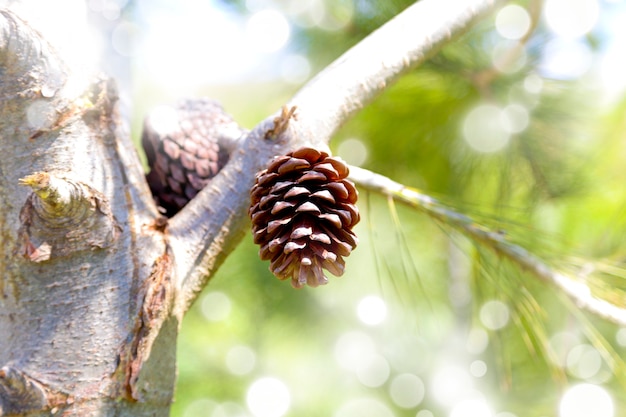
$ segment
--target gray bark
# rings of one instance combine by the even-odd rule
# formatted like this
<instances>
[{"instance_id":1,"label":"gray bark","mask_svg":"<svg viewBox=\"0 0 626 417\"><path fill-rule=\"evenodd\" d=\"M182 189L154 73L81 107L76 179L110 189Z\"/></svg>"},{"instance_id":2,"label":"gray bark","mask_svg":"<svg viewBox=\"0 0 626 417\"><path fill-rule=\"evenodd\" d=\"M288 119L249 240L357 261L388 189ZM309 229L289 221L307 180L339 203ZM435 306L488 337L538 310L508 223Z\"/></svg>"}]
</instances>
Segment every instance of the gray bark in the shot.
<instances>
[{"instance_id":1,"label":"gray bark","mask_svg":"<svg viewBox=\"0 0 626 417\"><path fill-rule=\"evenodd\" d=\"M54 414L69 416L168 416L174 390L176 337L183 315L215 271L239 241L247 225L248 192L256 174L272 157L302 145L325 146L337 127L403 72L421 63L438 48L468 27L477 16L494 6L495 1L425 0L410 8L315 78L288 105L296 108L296 118L280 113L263 121L239 142L224 170L167 225L156 210L136 152L118 112L118 99L113 81L96 78L78 94L69 85L76 75L36 31L9 11L0 12L0 196L2 203L0 220L0 416L40 416ZM389 43L398 46L389 53Z\"/></svg>"}]
</instances>

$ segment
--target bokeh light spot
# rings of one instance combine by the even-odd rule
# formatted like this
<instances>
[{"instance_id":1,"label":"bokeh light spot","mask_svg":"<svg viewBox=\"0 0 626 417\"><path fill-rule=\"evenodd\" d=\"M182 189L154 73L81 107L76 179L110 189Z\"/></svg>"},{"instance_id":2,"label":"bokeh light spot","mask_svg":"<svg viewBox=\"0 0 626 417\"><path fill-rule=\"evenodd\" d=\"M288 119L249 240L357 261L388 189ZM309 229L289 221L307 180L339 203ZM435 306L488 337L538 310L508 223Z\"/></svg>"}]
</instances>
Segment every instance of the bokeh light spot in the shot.
<instances>
[{"instance_id":1,"label":"bokeh light spot","mask_svg":"<svg viewBox=\"0 0 626 417\"><path fill-rule=\"evenodd\" d=\"M504 7L497 13L495 23L496 29L501 36L507 39L517 40L523 37L529 31L531 24L531 20L527 11L519 5L509 5Z\"/></svg>"},{"instance_id":2,"label":"bokeh light spot","mask_svg":"<svg viewBox=\"0 0 626 417\"><path fill-rule=\"evenodd\" d=\"M394 417L394 415L390 409L386 405L379 401L371 398L362 398L351 400L345 403L334 413L334 417Z\"/></svg>"},{"instance_id":3,"label":"bokeh light spot","mask_svg":"<svg viewBox=\"0 0 626 417\"><path fill-rule=\"evenodd\" d=\"M572 348L567 355L566 363L568 371L574 376L581 379L588 379L596 375L600 370L602 366L602 358L600 354L593 346L586 344L581 344Z\"/></svg>"},{"instance_id":4,"label":"bokeh light spot","mask_svg":"<svg viewBox=\"0 0 626 417\"><path fill-rule=\"evenodd\" d=\"M384 384L390 376L390 367L388 361L382 356L377 354L373 354L365 365L359 368L355 371L357 377L362 384L369 387L378 387Z\"/></svg>"},{"instance_id":5,"label":"bokeh light spot","mask_svg":"<svg viewBox=\"0 0 626 417\"><path fill-rule=\"evenodd\" d=\"M256 354L252 349L246 346L237 345L231 348L226 355L226 365L231 373L238 375L243 375L252 371L256 363Z\"/></svg>"},{"instance_id":6,"label":"bokeh light spot","mask_svg":"<svg viewBox=\"0 0 626 417\"><path fill-rule=\"evenodd\" d=\"M519 104L514 103L508 105L503 109L503 113L506 121L505 125L508 131L513 134L520 133L525 130L528 126L530 118L527 108Z\"/></svg>"},{"instance_id":7,"label":"bokeh light spot","mask_svg":"<svg viewBox=\"0 0 626 417\"><path fill-rule=\"evenodd\" d=\"M497 43L494 47L491 54L493 66L500 72L506 74L512 74L523 68L526 63L527 59L526 53L524 49L519 48L519 43L516 41L504 40Z\"/></svg>"},{"instance_id":8,"label":"bokeh light spot","mask_svg":"<svg viewBox=\"0 0 626 417\"><path fill-rule=\"evenodd\" d=\"M288 411L290 404L290 396L288 388L283 382L276 378L270 377L265 377L254 381L247 391L246 401L249 409L255 417L279 417L283 415Z\"/></svg>"},{"instance_id":9,"label":"bokeh light spot","mask_svg":"<svg viewBox=\"0 0 626 417\"><path fill-rule=\"evenodd\" d=\"M463 400L456 404L450 413L448 417L492 417L493 414L488 404L485 399L481 398L471 398Z\"/></svg>"},{"instance_id":10,"label":"bokeh light spot","mask_svg":"<svg viewBox=\"0 0 626 417\"><path fill-rule=\"evenodd\" d=\"M549 343L551 349L554 354L547 357L556 365L563 368L567 366L567 358L570 351L573 347L579 344L579 338L571 332L564 331L556 333L550 338Z\"/></svg>"},{"instance_id":11,"label":"bokeh light spot","mask_svg":"<svg viewBox=\"0 0 626 417\"><path fill-rule=\"evenodd\" d=\"M527 92L533 94L538 94L542 91L543 85L543 79L537 74L530 74L525 77L523 84L524 87Z\"/></svg>"},{"instance_id":12,"label":"bokeh light spot","mask_svg":"<svg viewBox=\"0 0 626 417\"><path fill-rule=\"evenodd\" d=\"M217 291L212 291L203 296L201 303L201 310L205 318L210 321L221 321L227 318L231 311L232 304L229 297L224 293Z\"/></svg>"},{"instance_id":13,"label":"bokeh light spot","mask_svg":"<svg viewBox=\"0 0 626 417\"><path fill-rule=\"evenodd\" d=\"M546 0L544 8L544 16L549 28L556 34L562 37L571 38L575 38L583 36L592 30L598 20L599 14L599 4L597 0Z\"/></svg>"},{"instance_id":14,"label":"bokeh light spot","mask_svg":"<svg viewBox=\"0 0 626 417\"><path fill-rule=\"evenodd\" d=\"M237 403L229 401L217 405L214 410L210 417L249 417L249 415L246 411L244 407ZM196 417L202 416L207 414L203 413L201 414L197 414Z\"/></svg>"},{"instance_id":15,"label":"bokeh light spot","mask_svg":"<svg viewBox=\"0 0 626 417\"><path fill-rule=\"evenodd\" d=\"M337 153L342 156L343 159L351 165L360 166L367 161L368 155L368 150L365 144L359 139L353 138L349 138L342 141L339 145L337 149Z\"/></svg>"},{"instance_id":16,"label":"bokeh light spot","mask_svg":"<svg viewBox=\"0 0 626 417\"><path fill-rule=\"evenodd\" d=\"M246 32L248 40L253 44L255 49L265 52L274 52L284 47L290 38L290 27L288 22L284 15L276 10L267 9L255 13L251 16L246 25Z\"/></svg>"},{"instance_id":17,"label":"bokeh light spot","mask_svg":"<svg viewBox=\"0 0 626 417\"><path fill-rule=\"evenodd\" d=\"M377 325L381 323L385 320L387 313L387 307L385 302L378 296L371 295L365 297L358 303L357 310L357 315L360 321L368 325Z\"/></svg>"},{"instance_id":18,"label":"bokeh light spot","mask_svg":"<svg viewBox=\"0 0 626 417\"><path fill-rule=\"evenodd\" d=\"M482 323L487 329L493 330L497 330L501 329L507 325L510 317L509 308L505 303L497 300L492 300L484 303L480 310L479 316Z\"/></svg>"},{"instance_id":19,"label":"bokeh light spot","mask_svg":"<svg viewBox=\"0 0 626 417\"><path fill-rule=\"evenodd\" d=\"M487 104L482 104L475 107L469 112L465 118L462 129L463 135L466 141L474 150L485 153L490 153L498 151L504 148L509 142L510 134L507 130L501 109L495 105Z\"/></svg>"},{"instance_id":20,"label":"bokeh light spot","mask_svg":"<svg viewBox=\"0 0 626 417\"><path fill-rule=\"evenodd\" d=\"M562 396L559 406L559 417L614 417L614 406L612 398L606 390L599 386L591 384L583 383L574 386L568 389Z\"/></svg>"},{"instance_id":21,"label":"bokeh light spot","mask_svg":"<svg viewBox=\"0 0 626 417\"><path fill-rule=\"evenodd\" d=\"M436 370L430 383L433 396L436 401L443 405L448 405L463 397L472 388L472 382L469 374L465 370L458 366L452 365L444 365Z\"/></svg>"},{"instance_id":22,"label":"bokeh light spot","mask_svg":"<svg viewBox=\"0 0 626 417\"><path fill-rule=\"evenodd\" d=\"M196 417L202 415L210 416L218 404L214 401L210 399L206 398L201 398L192 402L184 409L183 413L183 417Z\"/></svg>"},{"instance_id":23,"label":"bokeh light spot","mask_svg":"<svg viewBox=\"0 0 626 417\"><path fill-rule=\"evenodd\" d=\"M487 366L485 362L481 360L474 360L470 365L469 370L471 375L478 378L483 377L487 372Z\"/></svg>"},{"instance_id":24,"label":"bokeh light spot","mask_svg":"<svg viewBox=\"0 0 626 417\"><path fill-rule=\"evenodd\" d=\"M401 408L413 408L420 404L424 398L425 392L425 387L423 382L417 375L406 373L397 376L393 379L389 388L389 393L394 403Z\"/></svg>"},{"instance_id":25,"label":"bokeh light spot","mask_svg":"<svg viewBox=\"0 0 626 417\"><path fill-rule=\"evenodd\" d=\"M466 348L469 354L481 354L487 347L489 343L489 337L487 333L484 329L477 327L473 327L470 331L467 338L466 344Z\"/></svg>"},{"instance_id":26,"label":"bokeh light spot","mask_svg":"<svg viewBox=\"0 0 626 417\"><path fill-rule=\"evenodd\" d=\"M345 332L340 336L335 345L334 352L335 359L340 366L345 369L355 371L367 366L372 358L376 353L374 343L368 335L362 332L357 331Z\"/></svg>"},{"instance_id":27,"label":"bokeh light spot","mask_svg":"<svg viewBox=\"0 0 626 417\"><path fill-rule=\"evenodd\" d=\"M434 417L434 414L429 410L424 409L417 412L416 417Z\"/></svg>"}]
</instances>

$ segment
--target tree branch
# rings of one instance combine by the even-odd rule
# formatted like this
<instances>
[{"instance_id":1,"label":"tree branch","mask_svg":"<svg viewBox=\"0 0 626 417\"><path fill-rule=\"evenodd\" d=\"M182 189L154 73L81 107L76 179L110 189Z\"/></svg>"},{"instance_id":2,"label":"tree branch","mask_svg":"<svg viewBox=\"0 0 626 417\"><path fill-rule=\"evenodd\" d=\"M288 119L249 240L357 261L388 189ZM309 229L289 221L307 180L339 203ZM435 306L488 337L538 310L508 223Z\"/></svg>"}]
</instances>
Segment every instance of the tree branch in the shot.
<instances>
[{"instance_id":1,"label":"tree branch","mask_svg":"<svg viewBox=\"0 0 626 417\"><path fill-rule=\"evenodd\" d=\"M478 223L470 217L446 206L432 197L422 193L415 189L407 187L386 177L358 167L350 167L350 178L360 187L381 193L424 213L433 219L440 221L465 235L473 241L490 249L497 255L508 260L541 281L553 285L572 300L577 306L605 319L613 322L622 326L626 326L626 309L615 305L593 295L587 285L571 276L556 270L541 259L522 247L508 241L506 235Z\"/></svg>"},{"instance_id":2,"label":"tree branch","mask_svg":"<svg viewBox=\"0 0 626 417\"><path fill-rule=\"evenodd\" d=\"M228 164L182 211L171 219L169 231L177 267L178 285L181 291L176 304L177 311L184 312L243 235L247 222L247 210L249 203L249 190L253 184L255 173L263 169L272 156L286 153L305 144L324 148L338 128L375 96L401 75L420 64L457 36L465 32L480 15L492 9L499 0L423 0L410 7L373 33L338 59L301 89L288 104L288 109L297 107L295 116L288 124L274 123L284 121L280 113L270 116L253 129L233 153Z\"/></svg>"},{"instance_id":3,"label":"tree branch","mask_svg":"<svg viewBox=\"0 0 626 417\"><path fill-rule=\"evenodd\" d=\"M423 63L449 42L466 32L478 18L494 8L499 0L422 0L409 7L363 40L330 65L303 87L290 101L288 106L298 106L298 116L299 136L313 143L330 138L342 124L403 74Z\"/></svg>"},{"instance_id":4,"label":"tree branch","mask_svg":"<svg viewBox=\"0 0 626 417\"><path fill-rule=\"evenodd\" d=\"M103 79L92 79L77 67L69 66L37 30L10 11L0 10L0 197L3 202L0 222L0 355L0 413L41 415L55 408L63 415L93 415L97 406L100 415L131 415L112 411L132 407L135 415L165 415L172 397L175 377L175 361L160 359L174 356L178 320L167 317L170 292L166 241L151 226L157 213L136 151L118 111L118 97L114 83ZM134 402L140 397L145 403Z\"/></svg>"}]
</instances>

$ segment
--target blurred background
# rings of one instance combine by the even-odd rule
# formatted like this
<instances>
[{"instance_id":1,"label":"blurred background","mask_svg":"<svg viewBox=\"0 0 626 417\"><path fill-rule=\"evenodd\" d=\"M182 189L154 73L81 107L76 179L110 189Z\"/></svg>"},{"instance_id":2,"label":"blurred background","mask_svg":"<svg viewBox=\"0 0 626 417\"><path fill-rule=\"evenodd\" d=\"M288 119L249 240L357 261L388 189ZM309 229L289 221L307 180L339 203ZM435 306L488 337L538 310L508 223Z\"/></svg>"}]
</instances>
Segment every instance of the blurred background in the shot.
<instances>
[{"instance_id":1,"label":"blurred background","mask_svg":"<svg viewBox=\"0 0 626 417\"><path fill-rule=\"evenodd\" d=\"M397 417L609 417L626 415L626 330L578 310L564 295L456 232L448 225L362 189L359 206L363 217L356 230L361 244L347 260L346 274L321 288L296 290L274 278L248 235L217 273L185 319L178 344L179 375L173 417L278 417L282 416ZM561 271L583 279L596 295L626 308L625 181L626 2L603 0L531 0L509 2L423 65L405 76L341 129L331 143L332 151L349 162L419 189L510 238ZM119 81L123 108L138 144L144 115L152 108L185 97L208 96L219 100L243 127L250 128L283 105L300 86L353 45L413 2L405 0L177 0L70 0L50 3L39 0L18 4L66 54L67 58L114 76ZM58 24L60 18L87 22L78 36Z\"/></svg>"}]
</instances>

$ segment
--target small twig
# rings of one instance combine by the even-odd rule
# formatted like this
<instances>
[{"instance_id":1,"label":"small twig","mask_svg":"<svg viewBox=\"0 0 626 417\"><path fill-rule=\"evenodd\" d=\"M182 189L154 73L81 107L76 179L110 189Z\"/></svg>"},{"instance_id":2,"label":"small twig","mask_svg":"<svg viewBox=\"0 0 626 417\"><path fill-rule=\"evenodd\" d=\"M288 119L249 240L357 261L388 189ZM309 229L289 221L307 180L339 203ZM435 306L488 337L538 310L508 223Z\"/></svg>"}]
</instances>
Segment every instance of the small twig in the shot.
<instances>
[{"instance_id":1,"label":"small twig","mask_svg":"<svg viewBox=\"0 0 626 417\"><path fill-rule=\"evenodd\" d=\"M544 282L552 284L571 299L578 307L622 326L626 326L626 309L594 296L587 285L573 277L555 269L537 256L520 246L507 240L506 235L478 223L469 216L458 212L433 198L415 189L405 186L386 177L358 167L350 167L350 178L360 187L381 193L422 212L432 218L457 230L475 242L490 249L499 256L508 260L533 276Z\"/></svg>"}]
</instances>

